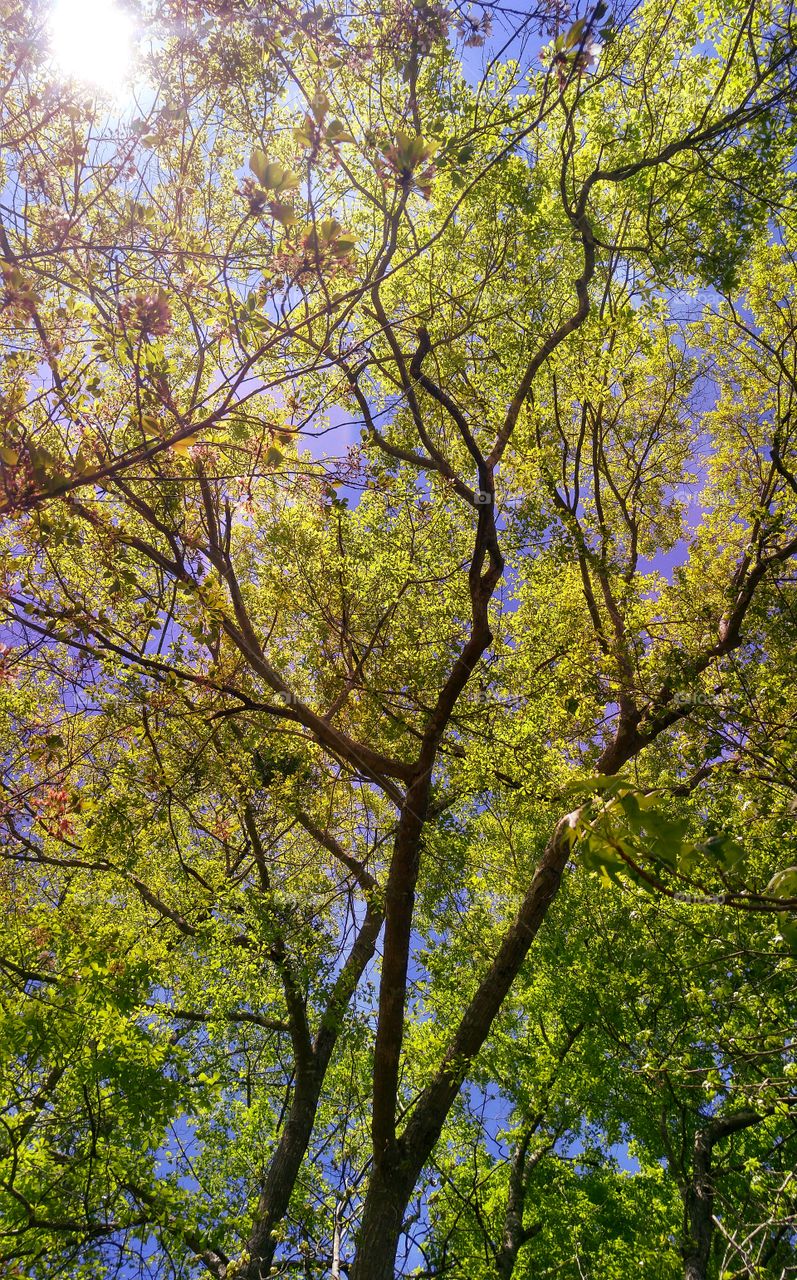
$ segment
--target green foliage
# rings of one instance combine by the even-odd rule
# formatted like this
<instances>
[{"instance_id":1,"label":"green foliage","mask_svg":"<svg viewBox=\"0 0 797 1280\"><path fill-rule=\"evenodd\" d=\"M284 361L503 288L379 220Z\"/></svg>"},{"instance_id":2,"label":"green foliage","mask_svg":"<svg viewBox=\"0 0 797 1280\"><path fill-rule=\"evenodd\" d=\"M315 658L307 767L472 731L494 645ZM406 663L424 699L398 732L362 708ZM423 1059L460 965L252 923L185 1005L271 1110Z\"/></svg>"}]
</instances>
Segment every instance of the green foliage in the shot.
<instances>
[{"instance_id":1,"label":"green foliage","mask_svg":"<svg viewBox=\"0 0 797 1280\"><path fill-rule=\"evenodd\" d=\"M454 12L437 3L318 8L142 5L140 71L149 88L121 106L57 77L42 40L39 8L10 2L3 9L0 444L0 1272L27 1280L286 1276L572 1278L683 1275L709 1188L716 1208L700 1279L794 1276L797 701L794 680L797 507L794 15L778 2L549 11Z\"/></svg>"}]
</instances>

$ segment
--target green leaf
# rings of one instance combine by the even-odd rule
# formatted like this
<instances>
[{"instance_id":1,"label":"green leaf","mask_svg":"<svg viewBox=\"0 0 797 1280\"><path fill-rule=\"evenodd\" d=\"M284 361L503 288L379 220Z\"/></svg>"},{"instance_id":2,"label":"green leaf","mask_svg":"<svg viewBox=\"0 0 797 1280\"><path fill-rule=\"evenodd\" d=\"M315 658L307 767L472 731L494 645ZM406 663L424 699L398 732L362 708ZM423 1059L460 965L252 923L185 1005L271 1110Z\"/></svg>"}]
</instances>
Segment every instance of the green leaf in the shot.
<instances>
[{"instance_id":1,"label":"green leaf","mask_svg":"<svg viewBox=\"0 0 797 1280\"><path fill-rule=\"evenodd\" d=\"M797 918L785 912L778 914L777 919L779 931L790 951L797 956Z\"/></svg>"},{"instance_id":2,"label":"green leaf","mask_svg":"<svg viewBox=\"0 0 797 1280\"><path fill-rule=\"evenodd\" d=\"M288 227L295 225L299 220L293 206L278 202L273 202L268 205L269 211L276 220L280 222L283 226Z\"/></svg>"},{"instance_id":3,"label":"green leaf","mask_svg":"<svg viewBox=\"0 0 797 1280\"><path fill-rule=\"evenodd\" d=\"M561 792L564 797L593 793L613 795L630 788L628 780L617 775L608 775L598 774L576 779L564 785Z\"/></svg>"},{"instance_id":4,"label":"green leaf","mask_svg":"<svg viewBox=\"0 0 797 1280\"><path fill-rule=\"evenodd\" d=\"M346 256L353 252L356 246L356 237L350 233L341 233L335 240L333 246L333 252L338 256Z\"/></svg>"},{"instance_id":5,"label":"green leaf","mask_svg":"<svg viewBox=\"0 0 797 1280\"><path fill-rule=\"evenodd\" d=\"M586 25L586 18L581 18L572 25L564 36L563 42L561 48L566 51L572 49L578 45L580 41Z\"/></svg>"},{"instance_id":6,"label":"green leaf","mask_svg":"<svg viewBox=\"0 0 797 1280\"><path fill-rule=\"evenodd\" d=\"M766 896L791 899L797 896L797 866L790 866L776 873L769 882L765 891Z\"/></svg>"},{"instance_id":7,"label":"green leaf","mask_svg":"<svg viewBox=\"0 0 797 1280\"><path fill-rule=\"evenodd\" d=\"M199 441L199 436L192 434L175 441L170 445L173 452L182 457L187 456L189 452Z\"/></svg>"},{"instance_id":8,"label":"green leaf","mask_svg":"<svg viewBox=\"0 0 797 1280\"><path fill-rule=\"evenodd\" d=\"M257 178L260 183L265 186L265 175L269 168L269 163L268 158L263 150L258 148L253 151L250 157L249 164L250 168Z\"/></svg>"},{"instance_id":9,"label":"green leaf","mask_svg":"<svg viewBox=\"0 0 797 1280\"><path fill-rule=\"evenodd\" d=\"M270 161L263 150L257 149L252 154L250 158L250 167L261 185L266 189L274 191L278 194L298 188L301 180L299 175L293 171L275 162Z\"/></svg>"},{"instance_id":10,"label":"green leaf","mask_svg":"<svg viewBox=\"0 0 797 1280\"><path fill-rule=\"evenodd\" d=\"M746 850L726 832L706 839L699 847L700 851L706 856L718 863L726 871L731 870L742 862L746 856Z\"/></svg>"},{"instance_id":11,"label":"green leaf","mask_svg":"<svg viewBox=\"0 0 797 1280\"><path fill-rule=\"evenodd\" d=\"M333 144L354 143L355 139L345 127L341 121L337 119L333 119L326 128L325 133L325 137L327 141Z\"/></svg>"}]
</instances>

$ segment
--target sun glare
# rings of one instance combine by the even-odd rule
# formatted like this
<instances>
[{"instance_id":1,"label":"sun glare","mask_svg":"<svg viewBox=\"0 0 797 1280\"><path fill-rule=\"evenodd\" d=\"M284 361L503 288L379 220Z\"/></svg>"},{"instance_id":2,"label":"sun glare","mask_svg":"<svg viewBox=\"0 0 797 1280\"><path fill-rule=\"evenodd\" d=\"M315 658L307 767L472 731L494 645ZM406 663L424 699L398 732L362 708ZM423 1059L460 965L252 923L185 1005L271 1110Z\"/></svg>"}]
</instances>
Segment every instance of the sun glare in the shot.
<instances>
[{"instance_id":1,"label":"sun glare","mask_svg":"<svg viewBox=\"0 0 797 1280\"><path fill-rule=\"evenodd\" d=\"M132 58L132 21L109 0L57 0L50 17L50 46L54 62L61 74L115 96L124 90L129 77Z\"/></svg>"}]
</instances>

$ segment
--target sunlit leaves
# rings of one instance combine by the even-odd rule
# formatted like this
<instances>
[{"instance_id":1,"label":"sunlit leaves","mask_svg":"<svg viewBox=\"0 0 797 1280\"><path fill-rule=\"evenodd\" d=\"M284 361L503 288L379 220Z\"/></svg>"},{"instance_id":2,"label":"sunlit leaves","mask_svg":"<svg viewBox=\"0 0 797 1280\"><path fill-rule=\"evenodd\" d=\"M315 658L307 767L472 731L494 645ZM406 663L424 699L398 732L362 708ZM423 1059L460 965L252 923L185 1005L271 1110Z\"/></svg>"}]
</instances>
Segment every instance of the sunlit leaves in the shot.
<instances>
[{"instance_id":1,"label":"sunlit leaves","mask_svg":"<svg viewBox=\"0 0 797 1280\"><path fill-rule=\"evenodd\" d=\"M306 225L303 229L302 244L312 255L322 256L328 254L335 258L344 258L351 254L356 246L356 236L344 229L336 219L325 219L319 223Z\"/></svg>"},{"instance_id":2,"label":"sunlit leaves","mask_svg":"<svg viewBox=\"0 0 797 1280\"><path fill-rule=\"evenodd\" d=\"M597 799L587 799L580 807L573 833L582 861L590 870L599 872L607 883L623 876L645 888L654 888L660 877L677 872L682 883L678 890L683 896L689 888L693 874L714 869L729 873L739 868L746 855L743 847L726 832L700 840L690 837L690 817L668 813L657 794L643 791L623 777L598 776L573 782L565 790L571 794L596 794ZM704 895L710 901L710 892L703 888ZM699 878L692 888L701 888Z\"/></svg>"},{"instance_id":3,"label":"sunlit leaves","mask_svg":"<svg viewBox=\"0 0 797 1280\"><path fill-rule=\"evenodd\" d=\"M789 1001L792 853L794 444L791 428L791 150L784 78L760 118L773 14L649 6L609 18L602 6L566 18L544 60L522 33L479 83L446 40L480 46L490 18L430 3L377 12L210 7L193 27L152 12L152 107L131 123L74 100L44 122L39 97L8 63L13 129L5 180L2 406L4 640L0 654L2 894L9 925L0 964L9 1011L5 1079L36 1077L13 1105L33 1123L21 1194L41 1196L80 1227L50 1231L16 1199L6 1214L49 1270L113 1265L175 1280L223 1254L241 1261L295 1099L313 1122L278 1225L277 1269L327 1272L336 1222L349 1268L366 1186L382 1155L370 1147L381 940L338 1002L330 1005L367 914L409 903L405 1037L394 1109L409 1124L493 958L501 955L540 860L569 808L572 843L556 845L563 885L477 1056L450 1055L443 1075L469 1074L404 1218L429 1260L457 1280L493 1271L508 1196L507 1150L533 1124L523 1265L535 1273L670 1276L679 1257L684 1169L698 1124L737 1100L782 1108ZM475 542L493 510L504 569L481 616L488 548ZM328 1031L339 1037L310 1094L303 1066ZM628 1139L641 1166L638 1181L616 1166L611 1148ZM419 824L404 863L393 861L402 813ZM42 1109L34 1092L52 1064L67 1066ZM722 1222L750 1202L734 1171ZM403 797L420 780L431 784L420 817ZM743 1160L766 1166L766 1142L750 1139ZM390 867L419 874L393 895ZM724 303L705 284L736 291Z\"/></svg>"},{"instance_id":4,"label":"sunlit leaves","mask_svg":"<svg viewBox=\"0 0 797 1280\"><path fill-rule=\"evenodd\" d=\"M298 188L300 181L299 175L277 163L270 161L262 150L256 149L250 157L249 164L262 187L279 195Z\"/></svg>"}]
</instances>

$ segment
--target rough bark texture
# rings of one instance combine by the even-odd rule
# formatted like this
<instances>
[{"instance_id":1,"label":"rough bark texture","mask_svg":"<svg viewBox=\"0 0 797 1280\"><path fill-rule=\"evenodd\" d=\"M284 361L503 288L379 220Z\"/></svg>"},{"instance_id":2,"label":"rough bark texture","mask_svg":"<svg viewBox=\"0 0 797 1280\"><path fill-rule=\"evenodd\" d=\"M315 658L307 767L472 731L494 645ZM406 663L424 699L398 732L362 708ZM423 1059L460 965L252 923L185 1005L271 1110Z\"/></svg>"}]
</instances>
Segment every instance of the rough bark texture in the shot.
<instances>
[{"instance_id":1,"label":"rough bark texture","mask_svg":"<svg viewBox=\"0 0 797 1280\"><path fill-rule=\"evenodd\" d=\"M257 1216L249 1239L247 1267L241 1274L247 1280L262 1280L269 1275L277 1243L273 1233L286 1214L289 1202L310 1138L315 1118L323 1075L308 1072L307 1078L295 1092L289 1115L274 1153L269 1163L259 1203Z\"/></svg>"},{"instance_id":2,"label":"rough bark texture","mask_svg":"<svg viewBox=\"0 0 797 1280\"><path fill-rule=\"evenodd\" d=\"M748 1109L716 1120L698 1131L694 1139L691 1183L684 1190L685 1221L687 1240L683 1250L685 1280L707 1280L709 1262L714 1231L713 1212L715 1190L712 1169L712 1157L714 1145L723 1138L759 1123L763 1117Z\"/></svg>"},{"instance_id":3,"label":"rough bark texture","mask_svg":"<svg viewBox=\"0 0 797 1280\"><path fill-rule=\"evenodd\" d=\"M528 1159L528 1147L531 1136L530 1130L517 1145L513 1154L501 1241L496 1257L496 1269L499 1280L511 1280L521 1248L541 1230L540 1224L524 1229L523 1222L524 1210L530 1170L537 1161L534 1157Z\"/></svg>"},{"instance_id":4,"label":"rough bark texture","mask_svg":"<svg viewBox=\"0 0 797 1280\"><path fill-rule=\"evenodd\" d=\"M404 1132L396 1142L395 1155L376 1164L364 1205L356 1259L350 1280L393 1280L393 1269L403 1218L412 1190L439 1137L448 1112L522 964L558 890L570 850L569 832L572 815L559 822L538 866L514 924L508 929L496 956L470 1002L437 1073L418 1100Z\"/></svg>"},{"instance_id":5,"label":"rough bark texture","mask_svg":"<svg viewBox=\"0 0 797 1280\"><path fill-rule=\"evenodd\" d=\"M713 1232L713 1208L714 1190L711 1172L711 1155L712 1145L706 1130L700 1130L695 1139L692 1185L687 1189L685 1202L689 1239L684 1255L684 1270L685 1280L706 1280Z\"/></svg>"},{"instance_id":6,"label":"rough bark texture","mask_svg":"<svg viewBox=\"0 0 797 1280\"><path fill-rule=\"evenodd\" d=\"M287 1213L291 1195L310 1141L326 1071L340 1031L341 1021L351 993L374 952L382 921L382 912L371 906L331 995L317 1035L308 1055L298 1058L296 1084L288 1118L268 1167L247 1249L243 1268L238 1271L243 1280L262 1280L269 1275L277 1244L274 1232Z\"/></svg>"},{"instance_id":7,"label":"rough bark texture","mask_svg":"<svg viewBox=\"0 0 797 1280\"><path fill-rule=\"evenodd\" d=\"M406 1162L396 1163L390 1160L374 1171L370 1182L358 1240L356 1260L351 1273L351 1280L394 1280L395 1258L405 1213L417 1176Z\"/></svg>"},{"instance_id":8,"label":"rough bark texture","mask_svg":"<svg viewBox=\"0 0 797 1280\"><path fill-rule=\"evenodd\" d=\"M395 1103L398 1087L401 1043L403 1039L409 951L420 857L420 839L428 807L431 775L428 771L417 779L409 789L397 832L385 895L385 927L382 968L379 992L379 1015L374 1054L374 1082L372 1112L372 1134L375 1160L377 1164L390 1155L395 1141Z\"/></svg>"}]
</instances>

